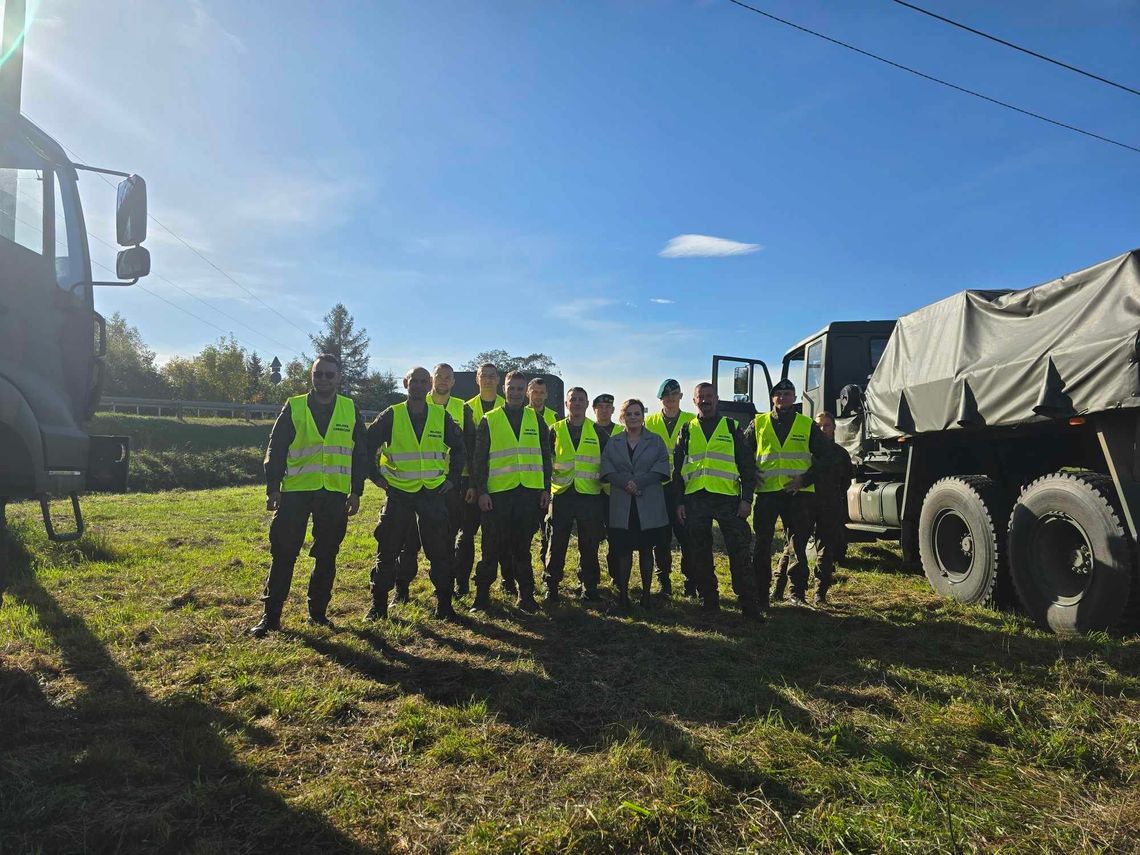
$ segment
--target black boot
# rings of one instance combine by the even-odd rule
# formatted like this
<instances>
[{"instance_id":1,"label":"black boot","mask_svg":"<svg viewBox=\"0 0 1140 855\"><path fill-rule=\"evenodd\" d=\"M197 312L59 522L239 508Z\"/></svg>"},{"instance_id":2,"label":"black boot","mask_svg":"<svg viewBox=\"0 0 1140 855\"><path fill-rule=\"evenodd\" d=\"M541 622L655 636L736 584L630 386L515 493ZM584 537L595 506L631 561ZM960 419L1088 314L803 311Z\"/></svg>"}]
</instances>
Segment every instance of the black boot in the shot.
<instances>
[{"instance_id":1,"label":"black boot","mask_svg":"<svg viewBox=\"0 0 1140 855\"><path fill-rule=\"evenodd\" d=\"M439 619L452 622L458 620L450 599L442 599L437 602L436 617Z\"/></svg>"},{"instance_id":2,"label":"black boot","mask_svg":"<svg viewBox=\"0 0 1140 855\"><path fill-rule=\"evenodd\" d=\"M535 600L532 593L526 593L520 595L516 606L523 612L531 614L536 613L539 609L539 605Z\"/></svg>"},{"instance_id":3,"label":"black boot","mask_svg":"<svg viewBox=\"0 0 1140 855\"><path fill-rule=\"evenodd\" d=\"M775 601L781 601L784 599L787 579L786 575L781 574L777 576L775 587L772 597Z\"/></svg>"},{"instance_id":4,"label":"black boot","mask_svg":"<svg viewBox=\"0 0 1140 855\"><path fill-rule=\"evenodd\" d=\"M660 594L665 598L671 598L672 594L671 578L667 576L659 579L660 587Z\"/></svg>"},{"instance_id":5,"label":"black boot","mask_svg":"<svg viewBox=\"0 0 1140 855\"><path fill-rule=\"evenodd\" d=\"M560 598L558 587L549 587L544 598L544 606L547 608L553 608L558 605Z\"/></svg>"},{"instance_id":6,"label":"black boot","mask_svg":"<svg viewBox=\"0 0 1140 855\"><path fill-rule=\"evenodd\" d=\"M705 611L716 612L720 610L720 604L719 593L715 591L705 595L703 599L702 607Z\"/></svg>"},{"instance_id":7,"label":"black boot","mask_svg":"<svg viewBox=\"0 0 1140 855\"><path fill-rule=\"evenodd\" d=\"M456 598L462 598L468 596L470 592L470 584L468 579L456 579L454 588Z\"/></svg>"},{"instance_id":8,"label":"black boot","mask_svg":"<svg viewBox=\"0 0 1140 855\"><path fill-rule=\"evenodd\" d=\"M819 585L813 598L813 603L817 605L825 605L827 601L827 597L828 585Z\"/></svg>"},{"instance_id":9,"label":"black boot","mask_svg":"<svg viewBox=\"0 0 1140 855\"><path fill-rule=\"evenodd\" d=\"M394 602L399 603L408 603L410 600L409 582L397 581L395 591Z\"/></svg>"},{"instance_id":10,"label":"black boot","mask_svg":"<svg viewBox=\"0 0 1140 855\"><path fill-rule=\"evenodd\" d=\"M471 609L486 612L490 612L491 608L491 603L489 590L487 586L481 585L477 585L475 597Z\"/></svg>"},{"instance_id":11,"label":"black boot","mask_svg":"<svg viewBox=\"0 0 1140 855\"><path fill-rule=\"evenodd\" d=\"M743 617L750 622L761 622L765 620L766 616L763 610L755 603L742 603L741 606Z\"/></svg>"},{"instance_id":12,"label":"black boot","mask_svg":"<svg viewBox=\"0 0 1140 855\"><path fill-rule=\"evenodd\" d=\"M386 619L388 615L388 607L386 595L382 595L378 598L375 598L372 606L367 614L365 619L371 622Z\"/></svg>"},{"instance_id":13,"label":"black boot","mask_svg":"<svg viewBox=\"0 0 1140 855\"><path fill-rule=\"evenodd\" d=\"M311 625L324 627L330 629L334 629L334 625L328 618L324 612L316 612L310 611L308 619L308 623Z\"/></svg>"},{"instance_id":14,"label":"black boot","mask_svg":"<svg viewBox=\"0 0 1140 855\"><path fill-rule=\"evenodd\" d=\"M249 630L249 634L256 638L263 638L271 631L280 631L281 627L280 622L280 615L271 613L266 611L259 622Z\"/></svg>"}]
</instances>

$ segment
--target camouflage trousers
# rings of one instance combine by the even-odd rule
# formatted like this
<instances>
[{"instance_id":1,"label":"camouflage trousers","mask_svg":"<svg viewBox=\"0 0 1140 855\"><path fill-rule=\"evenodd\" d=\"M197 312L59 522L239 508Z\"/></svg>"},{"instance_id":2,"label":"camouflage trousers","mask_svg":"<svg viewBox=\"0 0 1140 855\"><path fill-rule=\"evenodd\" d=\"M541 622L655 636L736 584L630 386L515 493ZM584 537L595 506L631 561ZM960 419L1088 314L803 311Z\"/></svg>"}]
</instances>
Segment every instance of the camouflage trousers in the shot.
<instances>
[{"instance_id":1,"label":"camouflage trousers","mask_svg":"<svg viewBox=\"0 0 1140 855\"><path fill-rule=\"evenodd\" d=\"M728 553L730 574L733 590L742 608L755 606L759 600L755 577L749 563L749 552L751 533L747 521L738 515L740 497L713 493L703 490L683 496L686 515L686 528L692 570L699 593L706 602L719 600L718 581L714 569L712 527L714 520L720 530Z\"/></svg>"}]
</instances>

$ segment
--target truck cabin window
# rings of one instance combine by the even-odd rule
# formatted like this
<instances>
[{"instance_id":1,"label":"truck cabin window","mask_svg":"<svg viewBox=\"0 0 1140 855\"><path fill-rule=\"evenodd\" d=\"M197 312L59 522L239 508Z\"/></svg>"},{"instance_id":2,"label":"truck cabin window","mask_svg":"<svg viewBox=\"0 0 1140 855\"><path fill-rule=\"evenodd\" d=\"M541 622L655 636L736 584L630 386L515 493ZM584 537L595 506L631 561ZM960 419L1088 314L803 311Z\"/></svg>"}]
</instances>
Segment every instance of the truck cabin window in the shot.
<instances>
[{"instance_id":1,"label":"truck cabin window","mask_svg":"<svg viewBox=\"0 0 1140 855\"><path fill-rule=\"evenodd\" d=\"M805 391L811 391L819 387L822 370L823 339L820 339L810 345L807 350L806 363L806 370L804 387Z\"/></svg>"},{"instance_id":2,"label":"truck cabin window","mask_svg":"<svg viewBox=\"0 0 1140 855\"><path fill-rule=\"evenodd\" d=\"M884 336L880 337L874 337L869 340L870 358L870 369L873 372L880 360L887 344L888 338Z\"/></svg>"}]
</instances>

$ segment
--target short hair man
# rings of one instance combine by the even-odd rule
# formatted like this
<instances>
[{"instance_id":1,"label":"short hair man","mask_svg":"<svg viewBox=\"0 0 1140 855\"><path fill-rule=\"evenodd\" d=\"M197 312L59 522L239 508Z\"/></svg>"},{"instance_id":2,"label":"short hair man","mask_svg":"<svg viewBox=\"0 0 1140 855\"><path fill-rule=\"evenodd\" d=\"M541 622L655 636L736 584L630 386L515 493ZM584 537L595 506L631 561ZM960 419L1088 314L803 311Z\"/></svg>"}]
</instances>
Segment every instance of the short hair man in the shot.
<instances>
[{"instance_id":1,"label":"short hair man","mask_svg":"<svg viewBox=\"0 0 1140 855\"><path fill-rule=\"evenodd\" d=\"M549 429L534 410L526 406L526 380L520 372L512 371L506 376L504 405L487 414L477 429L475 455L472 466L472 476L482 513L483 553L476 570L476 595L473 609L490 610L490 589L499 555L508 555L519 593L518 608L528 612L536 611L538 606L534 598L534 582L530 543L550 503L551 461Z\"/></svg>"},{"instance_id":2,"label":"short hair man","mask_svg":"<svg viewBox=\"0 0 1140 855\"><path fill-rule=\"evenodd\" d=\"M551 531L549 553L545 563L546 606L555 606L559 600L559 586L562 579L570 536L576 524L578 533L580 597L584 600L597 600L600 571L598 556L603 530L603 518L601 502L602 488L600 477L601 455L607 437L597 432L593 423L585 417L588 395L582 387L572 387L566 397L567 418L556 422L552 430L552 476Z\"/></svg>"},{"instance_id":3,"label":"short hair man","mask_svg":"<svg viewBox=\"0 0 1140 855\"><path fill-rule=\"evenodd\" d=\"M387 617L388 595L396 583L397 560L406 543L408 528L416 526L425 552L431 564L431 577L437 597L437 616L449 620L455 617L452 606L453 586L453 544L448 542L449 524L446 494L457 490L466 456L462 432L445 408L427 400L432 378L424 367L415 367L407 372L403 381L408 401L388 407L367 428L368 448L372 456L380 452L379 468L388 496L375 531L377 554L371 577L372 607L367 616L370 621Z\"/></svg>"},{"instance_id":4,"label":"short hair man","mask_svg":"<svg viewBox=\"0 0 1140 855\"><path fill-rule=\"evenodd\" d=\"M731 582L744 617L755 620L762 619L755 579L748 562L750 533L746 522L756 475L754 459L735 420L717 414L719 400L715 386L704 381L695 386L693 399L699 415L682 426L674 450L674 473L670 488L675 491L676 513L679 522L688 527L693 574L706 609L719 609L719 594L713 559L712 524L715 519L728 553Z\"/></svg>"},{"instance_id":5,"label":"short hair man","mask_svg":"<svg viewBox=\"0 0 1140 855\"><path fill-rule=\"evenodd\" d=\"M279 630L281 613L291 585L294 568L312 517L314 566L308 586L308 607L310 623L330 627L327 612L336 571L336 558L347 529L347 518L357 513L369 467L363 421L351 398L337 393L341 380L341 362L334 354L319 354L310 369L311 387L308 393L289 398L272 428L264 462L268 510L274 512L269 531L272 561L262 597L264 614L250 634L259 638L274 630Z\"/></svg>"}]
</instances>

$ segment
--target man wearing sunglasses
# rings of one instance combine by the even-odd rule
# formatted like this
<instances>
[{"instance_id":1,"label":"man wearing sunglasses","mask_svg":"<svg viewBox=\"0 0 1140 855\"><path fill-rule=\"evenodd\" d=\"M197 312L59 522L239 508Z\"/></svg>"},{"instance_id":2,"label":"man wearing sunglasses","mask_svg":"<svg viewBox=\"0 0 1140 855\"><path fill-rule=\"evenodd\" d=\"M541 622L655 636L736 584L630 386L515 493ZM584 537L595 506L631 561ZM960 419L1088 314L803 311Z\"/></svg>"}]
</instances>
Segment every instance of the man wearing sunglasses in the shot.
<instances>
[{"instance_id":1,"label":"man wearing sunglasses","mask_svg":"<svg viewBox=\"0 0 1140 855\"><path fill-rule=\"evenodd\" d=\"M272 428L264 462L267 491L267 510L274 512L269 531L272 561L262 598L264 612L261 621L250 630L257 639L279 628L281 613L291 585L295 562L305 541L311 516L313 523L313 544L309 552L315 561L308 588L309 623L331 627L326 613L336 572L336 556L346 533L348 517L357 513L369 465L364 422L351 398L337 393L341 378L340 360L334 354L320 354L312 364L310 392L289 398Z\"/></svg>"}]
</instances>

